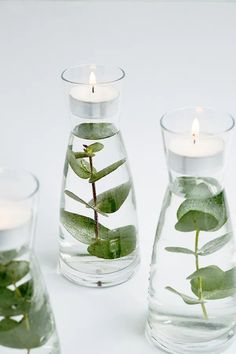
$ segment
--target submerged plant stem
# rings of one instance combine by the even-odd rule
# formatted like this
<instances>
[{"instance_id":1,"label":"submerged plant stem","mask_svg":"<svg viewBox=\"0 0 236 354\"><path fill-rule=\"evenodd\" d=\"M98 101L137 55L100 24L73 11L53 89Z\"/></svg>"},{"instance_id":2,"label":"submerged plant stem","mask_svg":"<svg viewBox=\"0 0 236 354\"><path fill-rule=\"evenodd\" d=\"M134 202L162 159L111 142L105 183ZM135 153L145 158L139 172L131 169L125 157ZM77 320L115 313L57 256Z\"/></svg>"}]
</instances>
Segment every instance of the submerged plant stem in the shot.
<instances>
[{"instance_id":1,"label":"submerged plant stem","mask_svg":"<svg viewBox=\"0 0 236 354\"><path fill-rule=\"evenodd\" d=\"M200 230L196 230L195 243L195 257L196 269L198 272L199 268L199 261L198 250L198 246ZM201 300L203 300L202 291L202 279L200 276L198 279L199 298ZM204 303L201 303L201 306L204 318L207 319L208 319L208 316L205 305Z\"/></svg>"},{"instance_id":2,"label":"submerged plant stem","mask_svg":"<svg viewBox=\"0 0 236 354\"><path fill-rule=\"evenodd\" d=\"M94 212L95 228L95 236L97 241L99 238L99 226L98 217L98 213L95 209ZM93 197L94 207L96 207L97 200L96 187L95 182L93 182L92 185L92 189ZM89 157L90 169L92 174L93 168L93 164L92 157Z\"/></svg>"},{"instance_id":3,"label":"submerged plant stem","mask_svg":"<svg viewBox=\"0 0 236 354\"><path fill-rule=\"evenodd\" d=\"M27 349L27 354L30 354L30 349Z\"/></svg>"}]
</instances>

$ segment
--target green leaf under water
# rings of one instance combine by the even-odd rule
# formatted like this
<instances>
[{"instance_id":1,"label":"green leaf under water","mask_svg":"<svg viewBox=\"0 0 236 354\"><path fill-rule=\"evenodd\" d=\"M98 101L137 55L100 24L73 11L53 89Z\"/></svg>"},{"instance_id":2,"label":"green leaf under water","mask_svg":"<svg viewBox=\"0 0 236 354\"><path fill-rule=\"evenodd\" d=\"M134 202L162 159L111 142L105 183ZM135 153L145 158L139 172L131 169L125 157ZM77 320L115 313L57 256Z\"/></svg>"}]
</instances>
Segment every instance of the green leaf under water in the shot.
<instances>
[{"instance_id":1,"label":"green leaf under water","mask_svg":"<svg viewBox=\"0 0 236 354\"><path fill-rule=\"evenodd\" d=\"M195 252L187 248L181 247L166 247L165 250L169 252L178 253L188 254L195 255Z\"/></svg>"},{"instance_id":2,"label":"green leaf under water","mask_svg":"<svg viewBox=\"0 0 236 354\"><path fill-rule=\"evenodd\" d=\"M221 190L220 189L219 183L214 178L198 177L186 177L182 176L184 177L179 177L175 179L174 186L173 186L176 191L181 194L184 195L185 198L189 199L203 199L211 197L215 195L217 191Z\"/></svg>"},{"instance_id":3,"label":"green leaf under water","mask_svg":"<svg viewBox=\"0 0 236 354\"><path fill-rule=\"evenodd\" d=\"M7 288L1 288L0 291L0 316L7 317L16 316L24 314L29 308L30 304L22 297L18 295L16 291L11 290Z\"/></svg>"},{"instance_id":4,"label":"green leaf under water","mask_svg":"<svg viewBox=\"0 0 236 354\"><path fill-rule=\"evenodd\" d=\"M88 203L81 198L76 195L70 191L66 190L65 189L64 193L71 198L78 202L79 202L89 208L90 208L104 216L107 216L104 212L100 211L97 207L95 208L91 203L91 202Z\"/></svg>"},{"instance_id":5,"label":"green leaf under water","mask_svg":"<svg viewBox=\"0 0 236 354\"><path fill-rule=\"evenodd\" d=\"M93 157L95 156L95 154L86 152L84 151L85 152L80 151L82 152L74 152L74 155L76 159L82 158Z\"/></svg>"},{"instance_id":6,"label":"green leaf under water","mask_svg":"<svg viewBox=\"0 0 236 354\"><path fill-rule=\"evenodd\" d=\"M29 262L25 261L10 261L9 263L5 264L0 264L0 288L3 287L10 286L8 285L14 284L23 278L29 271Z\"/></svg>"},{"instance_id":7,"label":"green leaf under water","mask_svg":"<svg viewBox=\"0 0 236 354\"><path fill-rule=\"evenodd\" d=\"M182 232L188 232L197 230L208 231L212 230L213 229L217 227L218 221L215 217L210 214L199 211L192 210L190 211L189 211L180 218L179 219L175 226L175 229Z\"/></svg>"},{"instance_id":8,"label":"green leaf under water","mask_svg":"<svg viewBox=\"0 0 236 354\"><path fill-rule=\"evenodd\" d=\"M68 147L67 156L68 162L72 169L75 173L77 175L81 178L83 179L87 179L91 176L91 172L89 163L85 160L81 158L76 159L74 152L69 148ZM94 173L97 171L93 170L93 174Z\"/></svg>"},{"instance_id":9,"label":"green leaf under water","mask_svg":"<svg viewBox=\"0 0 236 354\"><path fill-rule=\"evenodd\" d=\"M39 309L38 304L31 305L30 309L27 313L27 319L25 316L20 322L10 319L3 319L0 323L0 345L7 347L19 349L29 349L36 348L40 347L46 343L51 335L53 328L52 321L50 313L47 302L47 298Z\"/></svg>"},{"instance_id":10,"label":"green leaf under water","mask_svg":"<svg viewBox=\"0 0 236 354\"><path fill-rule=\"evenodd\" d=\"M92 175L89 180L90 183L93 183L99 180L107 175L111 173L117 169L126 162L126 159L122 159L112 164L101 170L97 172L93 171Z\"/></svg>"},{"instance_id":11,"label":"green leaf under water","mask_svg":"<svg viewBox=\"0 0 236 354\"><path fill-rule=\"evenodd\" d=\"M222 299L227 297L232 296L236 293L236 268L233 268L227 271L222 271L219 267L211 265L213 266L208 266L204 268L201 268L197 271L192 274L187 278L191 281L191 288L193 293L198 296L199 292L199 278L201 278L202 295L204 299L211 300Z\"/></svg>"},{"instance_id":12,"label":"green leaf under water","mask_svg":"<svg viewBox=\"0 0 236 354\"><path fill-rule=\"evenodd\" d=\"M114 259L123 257L128 255L134 251L136 246L136 231L134 225L130 225L123 227L109 231L108 235L108 239L104 240L99 239L94 241L88 248L88 251L90 254L99 258L108 259Z\"/></svg>"},{"instance_id":13,"label":"green leaf under water","mask_svg":"<svg viewBox=\"0 0 236 354\"><path fill-rule=\"evenodd\" d=\"M87 147L86 147L85 151L97 152L101 151L104 147L104 145L98 142L94 142L96 143L91 144Z\"/></svg>"},{"instance_id":14,"label":"green leaf under water","mask_svg":"<svg viewBox=\"0 0 236 354\"><path fill-rule=\"evenodd\" d=\"M7 264L8 263L12 260L19 255L19 250L15 249L11 249L13 250L5 251L0 252L0 264L3 265Z\"/></svg>"},{"instance_id":15,"label":"green leaf under water","mask_svg":"<svg viewBox=\"0 0 236 354\"><path fill-rule=\"evenodd\" d=\"M69 212L62 209L61 212L61 221L66 230L75 238L79 241L86 244L90 244L94 241L95 237L95 232L96 222L92 219L88 217L81 215ZM108 237L108 233L109 229L100 224L99 225L99 237L103 239L105 239Z\"/></svg>"},{"instance_id":16,"label":"green leaf under water","mask_svg":"<svg viewBox=\"0 0 236 354\"><path fill-rule=\"evenodd\" d=\"M120 209L120 208L128 196L131 186L131 184L132 183L128 182L106 191L98 195L97 194L96 209L98 210L105 213L113 213ZM90 205L94 205L93 199L88 202Z\"/></svg>"},{"instance_id":17,"label":"green leaf under water","mask_svg":"<svg viewBox=\"0 0 236 354\"><path fill-rule=\"evenodd\" d=\"M178 231L186 232L198 230L207 231L215 231L221 228L227 219L226 214L226 210L223 191L221 193L213 197L204 199L186 199L179 207L177 211L177 217L178 221L175 227Z\"/></svg>"},{"instance_id":18,"label":"green leaf under water","mask_svg":"<svg viewBox=\"0 0 236 354\"><path fill-rule=\"evenodd\" d=\"M209 255L217 251L223 247L232 239L232 234L230 233L228 233L224 235L215 239L207 243L198 251L198 255L203 256Z\"/></svg>"},{"instance_id":19,"label":"green leaf under water","mask_svg":"<svg viewBox=\"0 0 236 354\"><path fill-rule=\"evenodd\" d=\"M114 135L118 132L117 128L111 123L83 123L76 126L73 131L73 134L78 137L83 139L92 140L98 140L108 138Z\"/></svg>"},{"instance_id":20,"label":"green leaf under water","mask_svg":"<svg viewBox=\"0 0 236 354\"><path fill-rule=\"evenodd\" d=\"M179 292L173 288L169 286L167 286L166 289L180 296L185 303L189 305L195 305L203 303L203 301L202 300L193 298L180 292Z\"/></svg>"}]
</instances>

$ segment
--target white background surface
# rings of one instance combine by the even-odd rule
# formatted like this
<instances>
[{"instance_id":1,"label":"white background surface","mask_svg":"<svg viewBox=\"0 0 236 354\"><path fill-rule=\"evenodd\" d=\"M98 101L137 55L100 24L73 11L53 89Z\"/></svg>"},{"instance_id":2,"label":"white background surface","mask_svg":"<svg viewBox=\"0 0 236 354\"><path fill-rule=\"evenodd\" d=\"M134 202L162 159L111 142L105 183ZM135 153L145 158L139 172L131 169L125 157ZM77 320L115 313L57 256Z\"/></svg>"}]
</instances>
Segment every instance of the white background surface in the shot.
<instances>
[{"instance_id":1,"label":"white background surface","mask_svg":"<svg viewBox=\"0 0 236 354\"><path fill-rule=\"evenodd\" d=\"M161 353L147 343L143 334L147 307L147 285L150 258L156 225L164 191L167 183L167 175L158 119L167 110L181 106L194 105L206 105L236 113L236 3L223 3L185 2L181 3L157 2L94 3L62 1L56 2L0 1L0 165L29 168L39 177L41 184L40 212L36 237L36 249L49 290L61 340L63 354L91 354L95 353L112 354L142 354ZM129 282L118 287L106 289L87 289L71 284L56 273L58 250L57 236L58 232L58 210L62 170L69 131L69 121L59 74L64 68L76 64L90 62L120 65L127 73L122 119L122 130L128 152L136 190L139 215L142 264L138 275ZM235 164L236 143L233 143L228 173L227 185L231 203L232 216L236 216L235 188L234 183L236 177ZM233 354L236 348L236 344L226 352Z\"/></svg>"}]
</instances>

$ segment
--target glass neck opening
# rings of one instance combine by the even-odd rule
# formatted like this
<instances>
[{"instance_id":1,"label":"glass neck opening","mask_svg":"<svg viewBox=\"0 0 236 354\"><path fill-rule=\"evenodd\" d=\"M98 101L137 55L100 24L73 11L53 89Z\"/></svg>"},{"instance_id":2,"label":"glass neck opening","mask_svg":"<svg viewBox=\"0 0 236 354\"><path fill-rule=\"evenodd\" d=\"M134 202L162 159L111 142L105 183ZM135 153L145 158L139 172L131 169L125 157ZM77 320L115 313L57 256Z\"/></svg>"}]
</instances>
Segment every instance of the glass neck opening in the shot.
<instances>
[{"instance_id":1,"label":"glass neck opening","mask_svg":"<svg viewBox=\"0 0 236 354\"><path fill-rule=\"evenodd\" d=\"M232 116L207 108L198 107L192 108L179 109L166 114L162 117L161 122L164 146L165 150L168 170L169 170L170 184L172 189L179 191L184 188L194 188L194 185L198 186L200 184L203 188L208 189L215 194L222 190L224 185L224 172L228 154L228 148L232 130L234 126L234 120Z\"/></svg>"},{"instance_id":2,"label":"glass neck opening","mask_svg":"<svg viewBox=\"0 0 236 354\"><path fill-rule=\"evenodd\" d=\"M125 75L124 71L122 69L114 67L108 67L100 65L79 65L79 66L67 69L62 74L62 78L65 84L66 94L68 100L71 119L73 128L78 125L82 124L113 123L118 130L119 124L120 102L122 87L122 82Z\"/></svg>"}]
</instances>

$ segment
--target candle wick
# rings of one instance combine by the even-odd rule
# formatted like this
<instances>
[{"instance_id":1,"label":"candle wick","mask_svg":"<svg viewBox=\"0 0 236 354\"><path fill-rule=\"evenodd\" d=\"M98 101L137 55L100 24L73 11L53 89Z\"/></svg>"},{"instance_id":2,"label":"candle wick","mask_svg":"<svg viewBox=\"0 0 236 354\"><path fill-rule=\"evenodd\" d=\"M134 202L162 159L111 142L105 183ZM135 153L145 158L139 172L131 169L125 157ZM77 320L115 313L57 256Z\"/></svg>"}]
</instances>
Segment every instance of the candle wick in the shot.
<instances>
[{"instance_id":1,"label":"candle wick","mask_svg":"<svg viewBox=\"0 0 236 354\"><path fill-rule=\"evenodd\" d=\"M95 88L93 84L92 89L92 93L96 92L95 91Z\"/></svg>"},{"instance_id":2,"label":"candle wick","mask_svg":"<svg viewBox=\"0 0 236 354\"><path fill-rule=\"evenodd\" d=\"M193 134L193 144L196 144L196 136L197 135Z\"/></svg>"}]
</instances>

